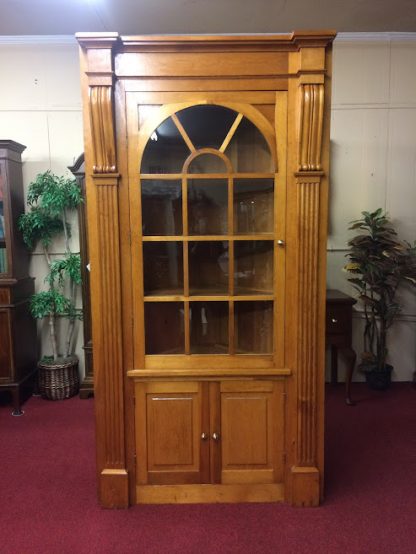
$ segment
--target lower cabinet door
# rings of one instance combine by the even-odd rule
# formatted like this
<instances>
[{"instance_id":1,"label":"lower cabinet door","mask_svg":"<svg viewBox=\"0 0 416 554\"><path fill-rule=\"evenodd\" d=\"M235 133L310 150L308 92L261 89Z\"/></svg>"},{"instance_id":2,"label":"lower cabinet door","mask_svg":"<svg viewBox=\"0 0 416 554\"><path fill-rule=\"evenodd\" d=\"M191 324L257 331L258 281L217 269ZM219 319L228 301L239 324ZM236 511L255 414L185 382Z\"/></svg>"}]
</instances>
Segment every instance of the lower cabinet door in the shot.
<instances>
[{"instance_id":1,"label":"lower cabinet door","mask_svg":"<svg viewBox=\"0 0 416 554\"><path fill-rule=\"evenodd\" d=\"M205 483L209 482L209 416L206 389L206 384L195 382L136 382L136 444L137 484L159 485Z\"/></svg>"},{"instance_id":2,"label":"lower cabinet door","mask_svg":"<svg viewBox=\"0 0 416 554\"><path fill-rule=\"evenodd\" d=\"M220 439L221 453L221 484L245 484L278 483L283 481L284 461L283 457L284 451L284 383L280 381L224 381L220 383L221 435Z\"/></svg>"},{"instance_id":3,"label":"lower cabinet door","mask_svg":"<svg viewBox=\"0 0 416 554\"><path fill-rule=\"evenodd\" d=\"M185 381L181 382L136 382L136 457L137 485L182 485L191 484L262 485L283 482L284 416L284 381L250 380L225 380L214 382Z\"/></svg>"}]
</instances>

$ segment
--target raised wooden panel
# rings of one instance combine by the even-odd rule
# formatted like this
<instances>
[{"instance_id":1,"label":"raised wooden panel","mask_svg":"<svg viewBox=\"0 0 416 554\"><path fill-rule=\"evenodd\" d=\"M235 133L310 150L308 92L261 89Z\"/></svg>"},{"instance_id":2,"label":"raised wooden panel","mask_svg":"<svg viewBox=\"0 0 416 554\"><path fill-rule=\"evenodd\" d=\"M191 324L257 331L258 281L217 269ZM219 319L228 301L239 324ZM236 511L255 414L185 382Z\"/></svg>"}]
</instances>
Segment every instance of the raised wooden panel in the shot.
<instances>
[{"instance_id":1,"label":"raised wooden panel","mask_svg":"<svg viewBox=\"0 0 416 554\"><path fill-rule=\"evenodd\" d=\"M240 57L231 52L222 52L219 57L217 52L198 53L198 64L186 53L176 53L171 52L165 53L161 56L157 53L127 53L117 58L116 74L121 77L131 76L148 78L149 77L193 77L210 76L214 77L231 76L259 76L280 75L284 76L287 72L287 57L283 53L271 52L247 52Z\"/></svg>"},{"instance_id":2,"label":"raised wooden panel","mask_svg":"<svg viewBox=\"0 0 416 554\"><path fill-rule=\"evenodd\" d=\"M247 382L232 381L221 383L221 430L222 460L221 483L267 483L278 482L282 478L283 458L283 391L281 383L269 382Z\"/></svg>"},{"instance_id":3,"label":"raised wooden panel","mask_svg":"<svg viewBox=\"0 0 416 554\"><path fill-rule=\"evenodd\" d=\"M207 466L209 445L207 441L209 432L206 408L206 393L202 384L192 382L174 383L160 383L136 384L136 391L137 440L140 444L138 452L138 473L141 481L151 484L201 483L207 481L207 474L203 471ZM205 432L205 439L201 436Z\"/></svg>"}]
</instances>

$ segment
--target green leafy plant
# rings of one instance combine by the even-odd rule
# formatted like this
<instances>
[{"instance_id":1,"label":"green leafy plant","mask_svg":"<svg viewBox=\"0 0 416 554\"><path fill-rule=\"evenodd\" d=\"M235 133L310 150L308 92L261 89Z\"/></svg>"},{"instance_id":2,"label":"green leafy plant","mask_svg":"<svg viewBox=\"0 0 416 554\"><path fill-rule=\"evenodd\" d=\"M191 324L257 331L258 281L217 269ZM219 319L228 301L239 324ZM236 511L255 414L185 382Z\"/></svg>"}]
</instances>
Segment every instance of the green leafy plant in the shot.
<instances>
[{"instance_id":1,"label":"green leafy plant","mask_svg":"<svg viewBox=\"0 0 416 554\"><path fill-rule=\"evenodd\" d=\"M375 365L379 371L386 367L387 345L387 333L401 310L396 294L399 287L404 281L416 286L416 247L399 239L387 214L380 208L373 212L362 212L362 218L351 222L349 229L360 232L348 244L350 250L348 255L349 263L344 267L352 276L348 279L359 293L359 298L363 303L365 319L363 364Z\"/></svg>"},{"instance_id":2,"label":"green leafy plant","mask_svg":"<svg viewBox=\"0 0 416 554\"><path fill-rule=\"evenodd\" d=\"M75 180L57 176L47 171L37 175L36 179L29 185L27 198L28 212L19 217L19 226L26 244L31 250L40 244L42 248L48 269L45 279L46 290L34 294L31 299L30 309L33 317L37 319L47 318L49 323L49 332L53 361L59 358L56 320L58 316L67 318L69 322L65 339L65 346L64 357L70 356L72 348L73 337L76 320L82 318L81 310L77 309L75 304L76 300L77 288L81 283L81 275L80 254L71 252L70 245L71 228L68 219L68 214L77 208L82 201L81 192ZM52 259L50 251L54 239L61 235L65 237L65 252L62 258ZM70 292L66 295L64 290L67 285Z\"/></svg>"}]
</instances>

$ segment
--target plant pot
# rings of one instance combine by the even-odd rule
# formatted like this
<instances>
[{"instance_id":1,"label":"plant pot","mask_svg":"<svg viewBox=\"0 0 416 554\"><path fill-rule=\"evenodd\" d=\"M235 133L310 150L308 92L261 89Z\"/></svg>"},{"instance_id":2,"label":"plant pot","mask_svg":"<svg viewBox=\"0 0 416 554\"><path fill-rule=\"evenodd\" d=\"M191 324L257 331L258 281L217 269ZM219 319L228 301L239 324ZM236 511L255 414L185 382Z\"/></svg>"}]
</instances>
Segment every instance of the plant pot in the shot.
<instances>
[{"instance_id":1,"label":"plant pot","mask_svg":"<svg viewBox=\"0 0 416 554\"><path fill-rule=\"evenodd\" d=\"M43 360L37 363L38 371L39 392L42 398L52 400L60 400L69 398L77 394L79 390L78 358L75 356L70 356L66 358L59 358L56 360Z\"/></svg>"},{"instance_id":2,"label":"plant pot","mask_svg":"<svg viewBox=\"0 0 416 554\"><path fill-rule=\"evenodd\" d=\"M388 364L387 363L383 369L378 369L377 364L361 364L360 369L365 375L367 384L371 389L376 390L385 390L389 388L391 384L391 373L394 367Z\"/></svg>"}]
</instances>

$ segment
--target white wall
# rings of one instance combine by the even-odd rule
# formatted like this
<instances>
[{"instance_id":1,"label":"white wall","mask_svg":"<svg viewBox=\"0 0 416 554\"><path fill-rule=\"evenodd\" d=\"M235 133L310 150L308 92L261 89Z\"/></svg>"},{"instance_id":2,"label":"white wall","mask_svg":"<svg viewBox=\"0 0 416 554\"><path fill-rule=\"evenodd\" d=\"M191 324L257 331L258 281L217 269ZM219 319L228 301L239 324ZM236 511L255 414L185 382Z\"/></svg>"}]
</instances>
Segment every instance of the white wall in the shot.
<instances>
[{"instance_id":1,"label":"white wall","mask_svg":"<svg viewBox=\"0 0 416 554\"><path fill-rule=\"evenodd\" d=\"M358 217L363 209L372 210L380 206L388 210L404 239L414 240L416 235L416 35L384 34L342 36L334 43L334 79L331 140L331 175L330 220L328 247L328 286L353 293L342 270L345 260L348 222ZM0 136L18 141L28 146L23 155L24 179L26 186L36 174L49 169L61 175L83 150L80 88L77 46L74 40L42 37L7 40L0 40L0 67L3 77L0 89ZM394 379L410 380L416 367L416 294L404 291L404 311L393 330L390 343L390 358L395 367ZM44 273L44 266L40 254L34 253L31 271L40 286ZM358 311L354 320L354 347L360 353L362 319ZM81 328L78 335L77 351L83 361ZM78 239L74 231L73 244L76 251Z\"/></svg>"},{"instance_id":2,"label":"white wall","mask_svg":"<svg viewBox=\"0 0 416 554\"><path fill-rule=\"evenodd\" d=\"M389 213L401 237L412 242L416 239L416 33L409 35L390 34L359 36L348 36L336 41L334 45L334 72L331 129L331 169L330 222L328 246L328 286L351 294L355 294L341 269L345 263L346 243L352 235L347 229L349 221L359 218L361 211L382 207ZM403 311L391 332L389 343L390 362L395 366L393 378L397 380L411 380L416 367L416 289L401 291L400 295L403 300ZM362 314L358 311L354 320L354 346L358 354L362 351Z\"/></svg>"},{"instance_id":3,"label":"white wall","mask_svg":"<svg viewBox=\"0 0 416 554\"><path fill-rule=\"evenodd\" d=\"M5 39L0 40L0 67L2 78L0 89L0 138L11 139L26 145L27 149L23 153L23 173L25 188L38 173L49 169L59 175L65 174L70 175L67 169L83 151L83 142L78 50L75 40L67 37L50 39L39 37L33 39L22 37ZM46 265L41 252L36 251L32 257L30 274L36 278L35 283L36 290L41 289L46 271ZM80 359L80 370L84 373L84 360L82 348L82 323L77 330L76 352ZM51 354L46 326L39 325L42 354ZM77 219L75 215L72 222L72 230L71 249L76 252L79 248ZM56 254L62 253L64 249L62 241L53 249Z\"/></svg>"}]
</instances>

